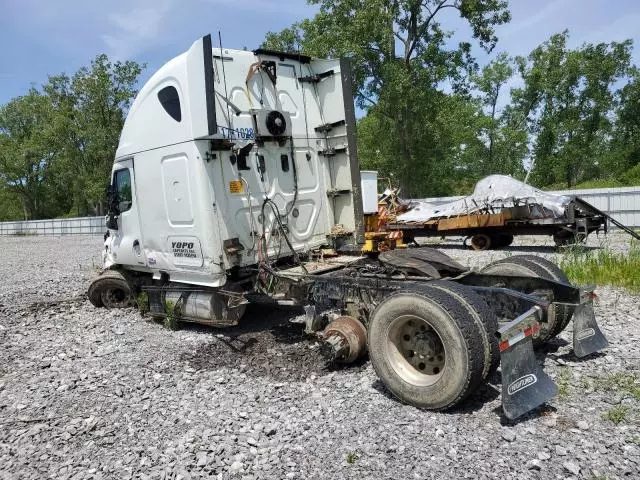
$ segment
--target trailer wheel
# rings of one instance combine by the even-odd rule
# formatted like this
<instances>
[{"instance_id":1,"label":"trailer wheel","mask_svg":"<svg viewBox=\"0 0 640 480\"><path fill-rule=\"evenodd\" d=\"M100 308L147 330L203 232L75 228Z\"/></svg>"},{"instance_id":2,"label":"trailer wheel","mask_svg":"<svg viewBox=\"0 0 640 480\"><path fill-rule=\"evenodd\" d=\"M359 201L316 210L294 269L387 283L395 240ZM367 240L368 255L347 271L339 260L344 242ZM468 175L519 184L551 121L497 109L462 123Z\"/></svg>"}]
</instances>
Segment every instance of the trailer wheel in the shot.
<instances>
[{"instance_id":1,"label":"trailer wheel","mask_svg":"<svg viewBox=\"0 0 640 480\"><path fill-rule=\"evenodd\" d=\"M555 264L541 257L530 255L518 255L499 260L490 264L480 271L483 273L520 276L534 276L566 284L570 284L569 280L562 270ZM556 336L565 329L572 317L574 309L572 306L564 305L555 305L548 310L547 322L541 324L539 336L534 341L535 346L546 342Z\"/></svg>"},{"instance_id":2,"label":"trailer wheel","mask_svg":"<svg viewBox=\"0 0 640 480\"><path fill-rule=\"evenodd\" d=\"M476 234L471 237L471 245L474 250L480 251L489 249L493 247L492 237L488 235L484 234Z\"/></svg>"},{"instance_id":3,"label":"trailer wheel","mask_svg":"<svg viewBox=\"0 0 640 480\"><path fill-rule=\"evenodd\" d=\"M135 305L135 301L130 287L124 276L119 272L115 270L108 270L103 272L100 276L93 280L89 287L87 295L91 303L96 307L115 308L126 308Z\"/></svg>"},{"instance_id":4,"label":"trailer wheel","mask_svg":"<svg viewBox=\"0 0 640 480\"><path fill-rule=\"evenodd\" d=\"M492 235L491 240L492 248L503 248L511 245L514 240L514 236L510 234L499 234L497 235Z\"/></svg>"},{"instance_id":5,"label":"trailer wheel","mask_svg":"<svg viewBox=\"0 0 640 480\"><path fill-rule=\"evenodd\" d=\"M391 393L402 401L415 406L435 410L447 409L461 402L481 381L485 363L483 330L459 296L445 287L441 288L420 285L419 289L398 292L388 297L377 306L371 316L368 333L368 342L371 361L376 373Z\"/></svg>"}]
</instances>

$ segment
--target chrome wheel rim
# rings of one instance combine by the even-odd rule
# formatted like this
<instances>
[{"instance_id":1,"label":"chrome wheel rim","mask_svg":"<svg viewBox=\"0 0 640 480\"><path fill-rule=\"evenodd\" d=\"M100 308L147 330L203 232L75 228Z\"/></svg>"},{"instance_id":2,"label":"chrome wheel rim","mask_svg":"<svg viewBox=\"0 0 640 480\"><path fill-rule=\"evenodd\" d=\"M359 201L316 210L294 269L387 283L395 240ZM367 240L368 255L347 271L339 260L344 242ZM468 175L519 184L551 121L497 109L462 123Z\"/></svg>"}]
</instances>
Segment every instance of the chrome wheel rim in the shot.
<instances>
[{"instance_id":1,"label":"chrome wheel rim","mask_svg":"<svg viewBox=\"0 0 640 480\"><path fill-rule=\"evenodd\" d=\"M423 318L412 315L402 315L393 320L388 329L386 339L385 351L388 362L399 377L406 382L416 386L429 386L434 384L442 377L446 362L446 352L441 338L433 326Z\"/></svg>"}]
</instances>

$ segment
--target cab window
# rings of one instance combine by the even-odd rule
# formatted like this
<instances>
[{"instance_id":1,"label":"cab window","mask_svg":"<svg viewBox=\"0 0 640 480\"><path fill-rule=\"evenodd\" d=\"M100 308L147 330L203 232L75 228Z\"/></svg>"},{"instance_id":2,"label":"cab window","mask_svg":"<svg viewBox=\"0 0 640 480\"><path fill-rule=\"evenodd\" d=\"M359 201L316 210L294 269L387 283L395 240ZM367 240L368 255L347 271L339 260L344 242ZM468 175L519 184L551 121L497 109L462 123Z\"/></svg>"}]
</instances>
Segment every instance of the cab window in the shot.
<instances>
[{"instance_id":1,"label":"cab window","mask_svg":"<svg viewBox=\"0 0 640 480\"><path fill-rule=\"evenodd\" d=\"M114 177L114 184L120 213L128 211L132 205L132 194L130 173L129 169L115 170Z\"/></svg>"},{"instance_id":2,"label":"cab window","mask_svg":"<svg viewBox=\"0 0 640 480\"><path fill-rule=\"evenodd\" d=\"M158 91L158 97L159 101L164 109L172 118L178 122L182 121L181 120L181 110L180 101L177 89L172 86L168 86Z\"/></svg>"}]
</instances>

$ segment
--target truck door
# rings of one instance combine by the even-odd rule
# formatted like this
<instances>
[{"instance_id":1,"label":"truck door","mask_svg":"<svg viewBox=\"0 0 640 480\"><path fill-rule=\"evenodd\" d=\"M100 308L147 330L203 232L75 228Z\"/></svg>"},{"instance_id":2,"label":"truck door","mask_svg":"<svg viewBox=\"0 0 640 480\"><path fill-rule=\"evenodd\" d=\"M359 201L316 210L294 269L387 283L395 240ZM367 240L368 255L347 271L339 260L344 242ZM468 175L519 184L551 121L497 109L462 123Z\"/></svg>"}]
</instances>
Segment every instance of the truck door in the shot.
<instances>
[{"instance_id":1,"label":"truck door","mask_svg":"<svg viewBox=\"0 0 640 480\"><path fill-rule=\"evenodd\" d=\"M141 232L138 214L138 206L136 200L134 165L133 158L115 163L111 181L117 195L119 212L118 221L118 230L112 233L114 240L112 246L117 256L115 261L119 264L135 266L137 265L146 266L146 261L143 251Z\"/></svg>"}]
</instances>

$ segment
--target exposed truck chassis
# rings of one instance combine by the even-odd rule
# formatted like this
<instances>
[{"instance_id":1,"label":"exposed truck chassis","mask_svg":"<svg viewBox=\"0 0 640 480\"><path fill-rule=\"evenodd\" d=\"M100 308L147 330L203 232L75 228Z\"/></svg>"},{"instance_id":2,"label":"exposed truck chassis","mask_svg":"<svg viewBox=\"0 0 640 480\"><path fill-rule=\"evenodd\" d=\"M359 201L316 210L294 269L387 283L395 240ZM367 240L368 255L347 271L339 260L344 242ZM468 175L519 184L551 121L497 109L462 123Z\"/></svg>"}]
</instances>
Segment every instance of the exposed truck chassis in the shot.
<instances>
[{"instance_id":1,"label":"exposed truck chassis","mask_svg":"<svg viewBox=\"0 0 640 480\"><path fill-rule=\"evenodd\" d=\"M574 351L581 357L607 345L594 319L591 292L573 287L558 267L538 257L514 256L474 273L445 255L427 248L389 250L372 257L336 256L335 252L369 252L364 224L374 223L370 214L365 218L357 150L351 67L346 59L315 59L302 55L257 49L253 52L213 48L210 34L160 68L141 89L128 114L116 154L109 190L109 210L103 255L106 270L91 283L87 294L94 306L148 308L152 316L220 327L238 324L248 302L296 307L305 311L295 319L323 340L322 350L331 361L350 363L368 351L371 363L384 384L400 400L419 407L441 411L458 404L502 365L504 413L511 419L546 401L557 390L535 361L533 346L556 336L574 318ZM375 238L389 236L374 229L367 232Z\"/></svg>"},{"instance_id":2,"label":"exposed truck chassis","mask_svg":"<svg viewBox=\"0 0 640 480\"><path fill-rule=\"evenodd\" d=\"M169 276L154 282L149 276L109 270L95 280L89 290L89 298L96 306L121 307L133 304L139 292L147 292L151 316L173 315L182 320L220 326L237 325L247 303L303 308L304 312L293 320L304 324L306 332L317 334L323 341L323 351L329 360L350 364L368 350L374 368L387 388L402 401L427 409L442 410L458 404L501 365L502 379L502 402L505 415L511 420L537 407L556 394L557 388L538 363L534 354L534 345L543 343L556 335L573 319L573 345L575 356L584 357L608 345L597 324L593 309L593 289L576 287L558 279L558 268L538 257L516 256L490 265L480 272L467 270L443 254L427 248L382 253L379 259L342 257L299 265L262 266L257 274L243 276L238 274L222 289L206 289L170 282ZM204 303L215 311L215 321L205 321L196 309ZM555 279L543 272L555 270Z\"/></svg>"}]
</instances>

